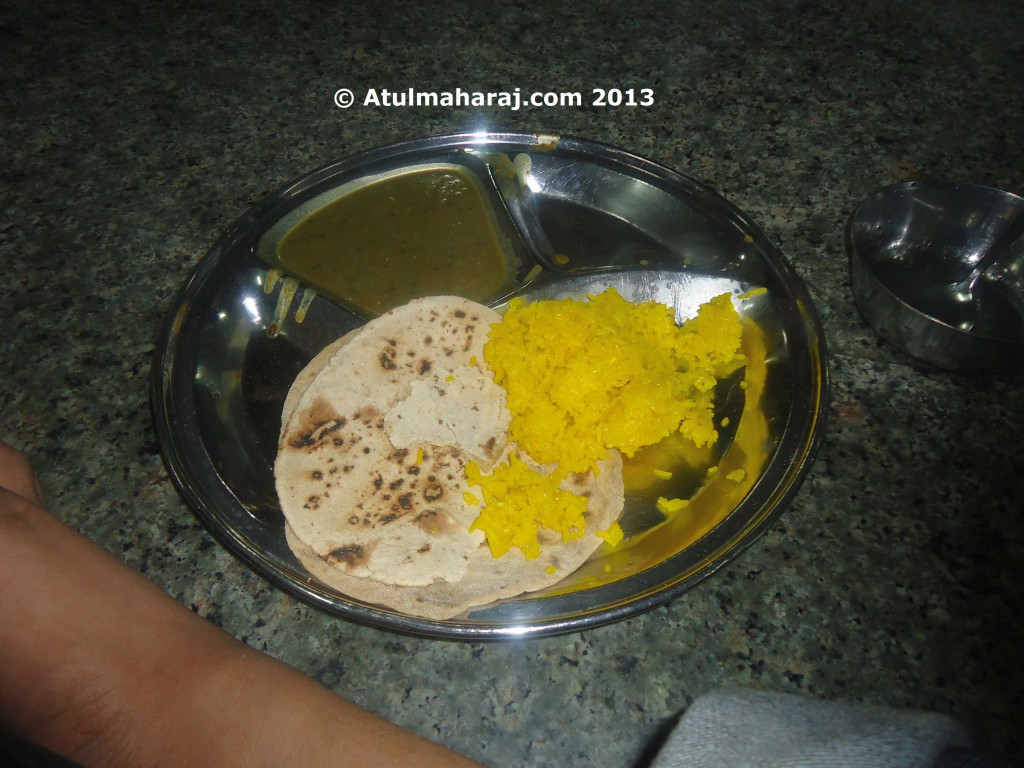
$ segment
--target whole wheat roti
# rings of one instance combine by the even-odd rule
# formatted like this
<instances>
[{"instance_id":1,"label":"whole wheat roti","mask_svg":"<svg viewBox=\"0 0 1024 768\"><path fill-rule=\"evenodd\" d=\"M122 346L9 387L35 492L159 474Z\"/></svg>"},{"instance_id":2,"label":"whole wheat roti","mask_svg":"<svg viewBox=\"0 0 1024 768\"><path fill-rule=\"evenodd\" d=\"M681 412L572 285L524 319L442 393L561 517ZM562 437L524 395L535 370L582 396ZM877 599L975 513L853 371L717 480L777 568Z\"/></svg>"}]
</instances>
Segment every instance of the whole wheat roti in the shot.
<instances>
[{"instance_id":1,"label":"whole wheat roti","mask_svg":"<svg viewBox=\"0 0 1024 768\"><path fill-rule=\"evenodd\" d=\"M283 429L274 473L282 510L295 535L331 565L350 575L402 586L428 585L438 578L456 582L465 574L467 560L483 540L482 533L468 531L476 514L463 502L465 462L473 460L488 469L505 448L509 419L502 391L479 362L489 325L500 317L491 309L455 296L418 299L375 318L338 348L295 399Z\"/></svg>"},{"instance_id":2,"label":"whole wheat roti","mask_svg":"<svg viewBox=\"0 0 1024 768\"><path fill-rule=\"evenodd\" d=\"M495 559L487 543L482 543L470 558L464 578L455 583L438 580L426 586L410 587L392 586L370 579L354 577L332 566L296 537L290 527L285 528L289 546L310 574L327 586L365 603L381 605L400 612L433 620L447 620L501 599L539 590L557 583L580 567L603 542L594 532L606 529L614 523L622 512L624 496L621 455L613 450L608 459L599 463L599 475L573 476L562 483L562 487L588 497L587 532L579 539L563 543L560 534L542 529L540 557L528 561L517 548Z\"/></svg>"},{"instance_id":3,"label":"whole wheat roti","mask_svg":"<svg viewBox=\"0 0 1024 768\"><path fill-rule=\"evenodd\" d=\"M315 378L328 363L337 351L363 329L361 327L347 333L328 345L315 356L300 372L289 389L282 410L282 420L279 438L279 443L283 440L285 429L302 395Z\"/></svg>"},{"instance_id":4,"label":"whole wheat roti","mask_svg":"<svg viewBox=\"0 0 1024 768\"><path fill-rule=\"evenodd\" d=\"M508 425L503 392L479 363L487 329L499 316L484 306L451 296L417 300L386 314L328 346L299 374L284 404L279 456L275 467L289 546L311 574L330 587L356 599L431 619L452 618L475 606L553 585L580 566L602 542L594 532L609 527L620 515L623 503L621 459L615 451L597 474L577 475L565 481L563 487L588 498L587 533L580 539L563 543L559 534L543 531L541 557L527 561L517 549L495 560L481 533L467 531L478 510L463 503L465 460L474 459L487 470L504 451ZM394 492L408 488L415 494L395 503Z\"/></svg>"}]
</instances>

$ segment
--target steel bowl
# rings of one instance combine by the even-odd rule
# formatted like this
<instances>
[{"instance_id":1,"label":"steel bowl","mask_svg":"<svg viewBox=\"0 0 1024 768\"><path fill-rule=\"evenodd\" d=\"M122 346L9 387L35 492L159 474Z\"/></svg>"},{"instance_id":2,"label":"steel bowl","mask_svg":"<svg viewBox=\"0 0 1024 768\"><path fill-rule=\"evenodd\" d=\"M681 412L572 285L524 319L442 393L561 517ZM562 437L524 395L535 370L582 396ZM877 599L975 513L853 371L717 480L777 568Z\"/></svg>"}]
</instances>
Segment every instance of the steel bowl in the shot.
<instances>
[{"instance_id":1,"label":"steel bowl","mask_svg":"<svg viewBox=\"0 0 1024 768\"><path fill-rule=\"evenodd\" d=\"M980 372L1020 366L1024 357L1024 199L1011 193L976 184L942 181L913 181L883 188L863 200L851 215L846 232L853 292L861 313L877 333L907 354L945 370Z\"/></svg>"},{"instance_id":2,"label":"steel bowl","mask_svg":"<svg viewBox=\"0 0 1024 768\"><path fill-rule=\"evenodd\" d=\"M301 177L258 204L225 232L190 276L168 311L154 364L152 391L157 430L169 471L186 499L225 545L258 572L290 594L344 618L395 631L438 638L483 640L547 635L578 630L635 615L677 597L726 564L767 529L797 491L821 437L828 385L825 352L819 320L809 295L782 255L740 211L709 189L666 168L616 148L576 138L526 134L494 133L430 137L364 152ZM516 258L538 260L490 303L499 308L511 297L583 296L612 286L633 300L656 299L673 308L679 321L694 314L699 304L720 293L731 293L744 321L748 371L718 384L716 415L725 422L712 460L725 470L710 478L705 467L658 481L649 470L631 484L621 522L627 538L617 548L601 548L583 567L549 589L478 608L449 621L430 621L354 600L318 581L290 552L272 478L283 400L296 374L321 348L368 319L356 309L317 294L274 268L272 253L288 222L363 178L423 163L465 162L468 155L496 168L512 163L519 183L510 189L494 179L508 220L523 231ZM666 516L655 509L658 495L693 497L687 515Z\"/></svg>"}]
</instances>

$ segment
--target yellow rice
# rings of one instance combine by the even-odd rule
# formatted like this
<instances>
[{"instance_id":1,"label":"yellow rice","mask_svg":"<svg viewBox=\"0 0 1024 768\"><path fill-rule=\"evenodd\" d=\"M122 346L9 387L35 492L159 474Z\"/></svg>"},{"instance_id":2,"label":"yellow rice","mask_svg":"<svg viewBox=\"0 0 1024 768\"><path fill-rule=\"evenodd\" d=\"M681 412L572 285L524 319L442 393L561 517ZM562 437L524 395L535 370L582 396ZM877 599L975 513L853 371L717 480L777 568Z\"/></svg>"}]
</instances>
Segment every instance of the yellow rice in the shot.
<instances>
[{"instance_id":1,"label":"yellow rice","mask_svg":"<svg viewBox=\"0 0 1024 768\"><path fill-rule=\"evenodd\" d=\"M657 302L629 303L612 289L584 301L568 299L526 303L515 299L501 321L493 326L483 354L498 383L506 389L511 418L510 439L539 463L558 463L563 473L586 471L615 447L628 456L678 430L699 446L713 443L718 436L713 423L713 389L718 379L740 364L740 320L727 293L702 306L697 316L677 327L671 309Z\"/></svg>"},{"instance_id":2,"label":"yellow rice","mask_svg":"<svg viewBox=\"0 0 1024 768\"><path fill-rule=\"evenodd\" d=\"M586 499L558 487L558 478L533 471L515 453L511 453L508 463L498 465L489 476L484 476L475 462L468 463L466 469L467 481L472 485L479 485L483 494L484 507L469 529L484 531L493 556L501 557L512 547L518 547L527 559L537 558L540 553L538 534L540 527L560 532L563 542L581 538L586 530L585 514L587 507Z\"/></svg>"},{"instance_id":3,"label":"yellow rice","mask_svg":"<svg viewBox=\"0 0 1024 768\"><path fill-rule=\"evenodd\" d=\"M506 393L511 418L509 439L538 463L558 465L552 476L542 478L516 459L487 478L474 465L467 470L467 480L481 487L485 505L473 528L484 531L496 558L515 545L528 557L536 557L539 526L559 531L566 540L584 535L584 507L558 494L557 483L570 473L589 471L614 448L629 456L677 431L699 447L715 443L713 390L718 379L742 365L740 320L727 293L701 306L697 316L677 326L671 309L657 302L630 303L612 289L583 301L570 299L527 302L513 299L501 321L493 325L484 352L485 361ZM621 531L598 532L613 545L621 538Z\"/></svg>"}]
</instances>

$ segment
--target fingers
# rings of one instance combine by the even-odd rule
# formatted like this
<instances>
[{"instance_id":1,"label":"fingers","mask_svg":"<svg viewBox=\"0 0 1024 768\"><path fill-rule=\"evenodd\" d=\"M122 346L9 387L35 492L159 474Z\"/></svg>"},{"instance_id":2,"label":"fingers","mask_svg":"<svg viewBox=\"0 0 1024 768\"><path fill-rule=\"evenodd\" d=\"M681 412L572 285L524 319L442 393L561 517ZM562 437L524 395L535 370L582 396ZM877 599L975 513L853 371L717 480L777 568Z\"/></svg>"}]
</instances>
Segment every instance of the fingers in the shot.
<instances>
[{"instance_id":1,"label":"fingers","mask_svg":"<svg viewBox=\"0 0 1024 768\"><path fill-rule=\"evenodd\" d=\"M42 495L40 483L27 458L19 451L0 440L0 487L5 488L22 497L37 504L42 504Z\"/></svg>"}]
</instances>

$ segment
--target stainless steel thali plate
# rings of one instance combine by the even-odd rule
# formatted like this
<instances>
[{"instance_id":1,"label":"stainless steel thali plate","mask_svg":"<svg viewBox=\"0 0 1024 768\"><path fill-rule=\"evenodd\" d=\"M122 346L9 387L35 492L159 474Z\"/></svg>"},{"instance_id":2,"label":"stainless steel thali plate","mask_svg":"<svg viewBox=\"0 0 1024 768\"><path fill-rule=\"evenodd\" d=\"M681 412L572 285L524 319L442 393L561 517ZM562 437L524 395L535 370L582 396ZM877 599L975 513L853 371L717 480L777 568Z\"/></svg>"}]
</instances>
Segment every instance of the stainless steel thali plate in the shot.
<instances>
[{"instance_id":1,"label":"stainless steel thali plate","mask_svg":"<svg viewBox=\"0 0 1024 768\"><path fill-rule=\"evenodd\" d=\"M829 384L820 323L808 293L782 255L740 211L702 184L619 149L577 138L489 132L431 137L364 152L301 177L261 202L227 230L193 272L175 299L161 331L151 384L157 429L169 471L184 496L224 545L279 588L328 612L377 627L431 637L477 640L549 635L611 622L643 612L678 596L721 567L764 532L795 494L820 440ZM424 164L460 164L477 170L489 185L485 196L499 208L511 268L509 281L487 299L499 308L511 297L585 296L612 286L632 300L655 299L673 307L680 321L694 314L699 304L721 293L731 293L744 321L745 370L718 385L716 417L726 422L712 456L675 457L682 471L674 472L670 487L659 485L642 455L627 468L627 498L622 524L628 538L615 549L602 548L578 571L547 590L481 608L449 621L428 621L350 599L312 577L289 551L274 487L273 466L285 393L300 370L325 345L367 321L373 313L325 296L277 267L274 248L295 222L361 181ZM686 514L664 516L654 506L657 496L693 496ZM709 464L724 470L709 475Z\"/></svg>"}]
</instances>

